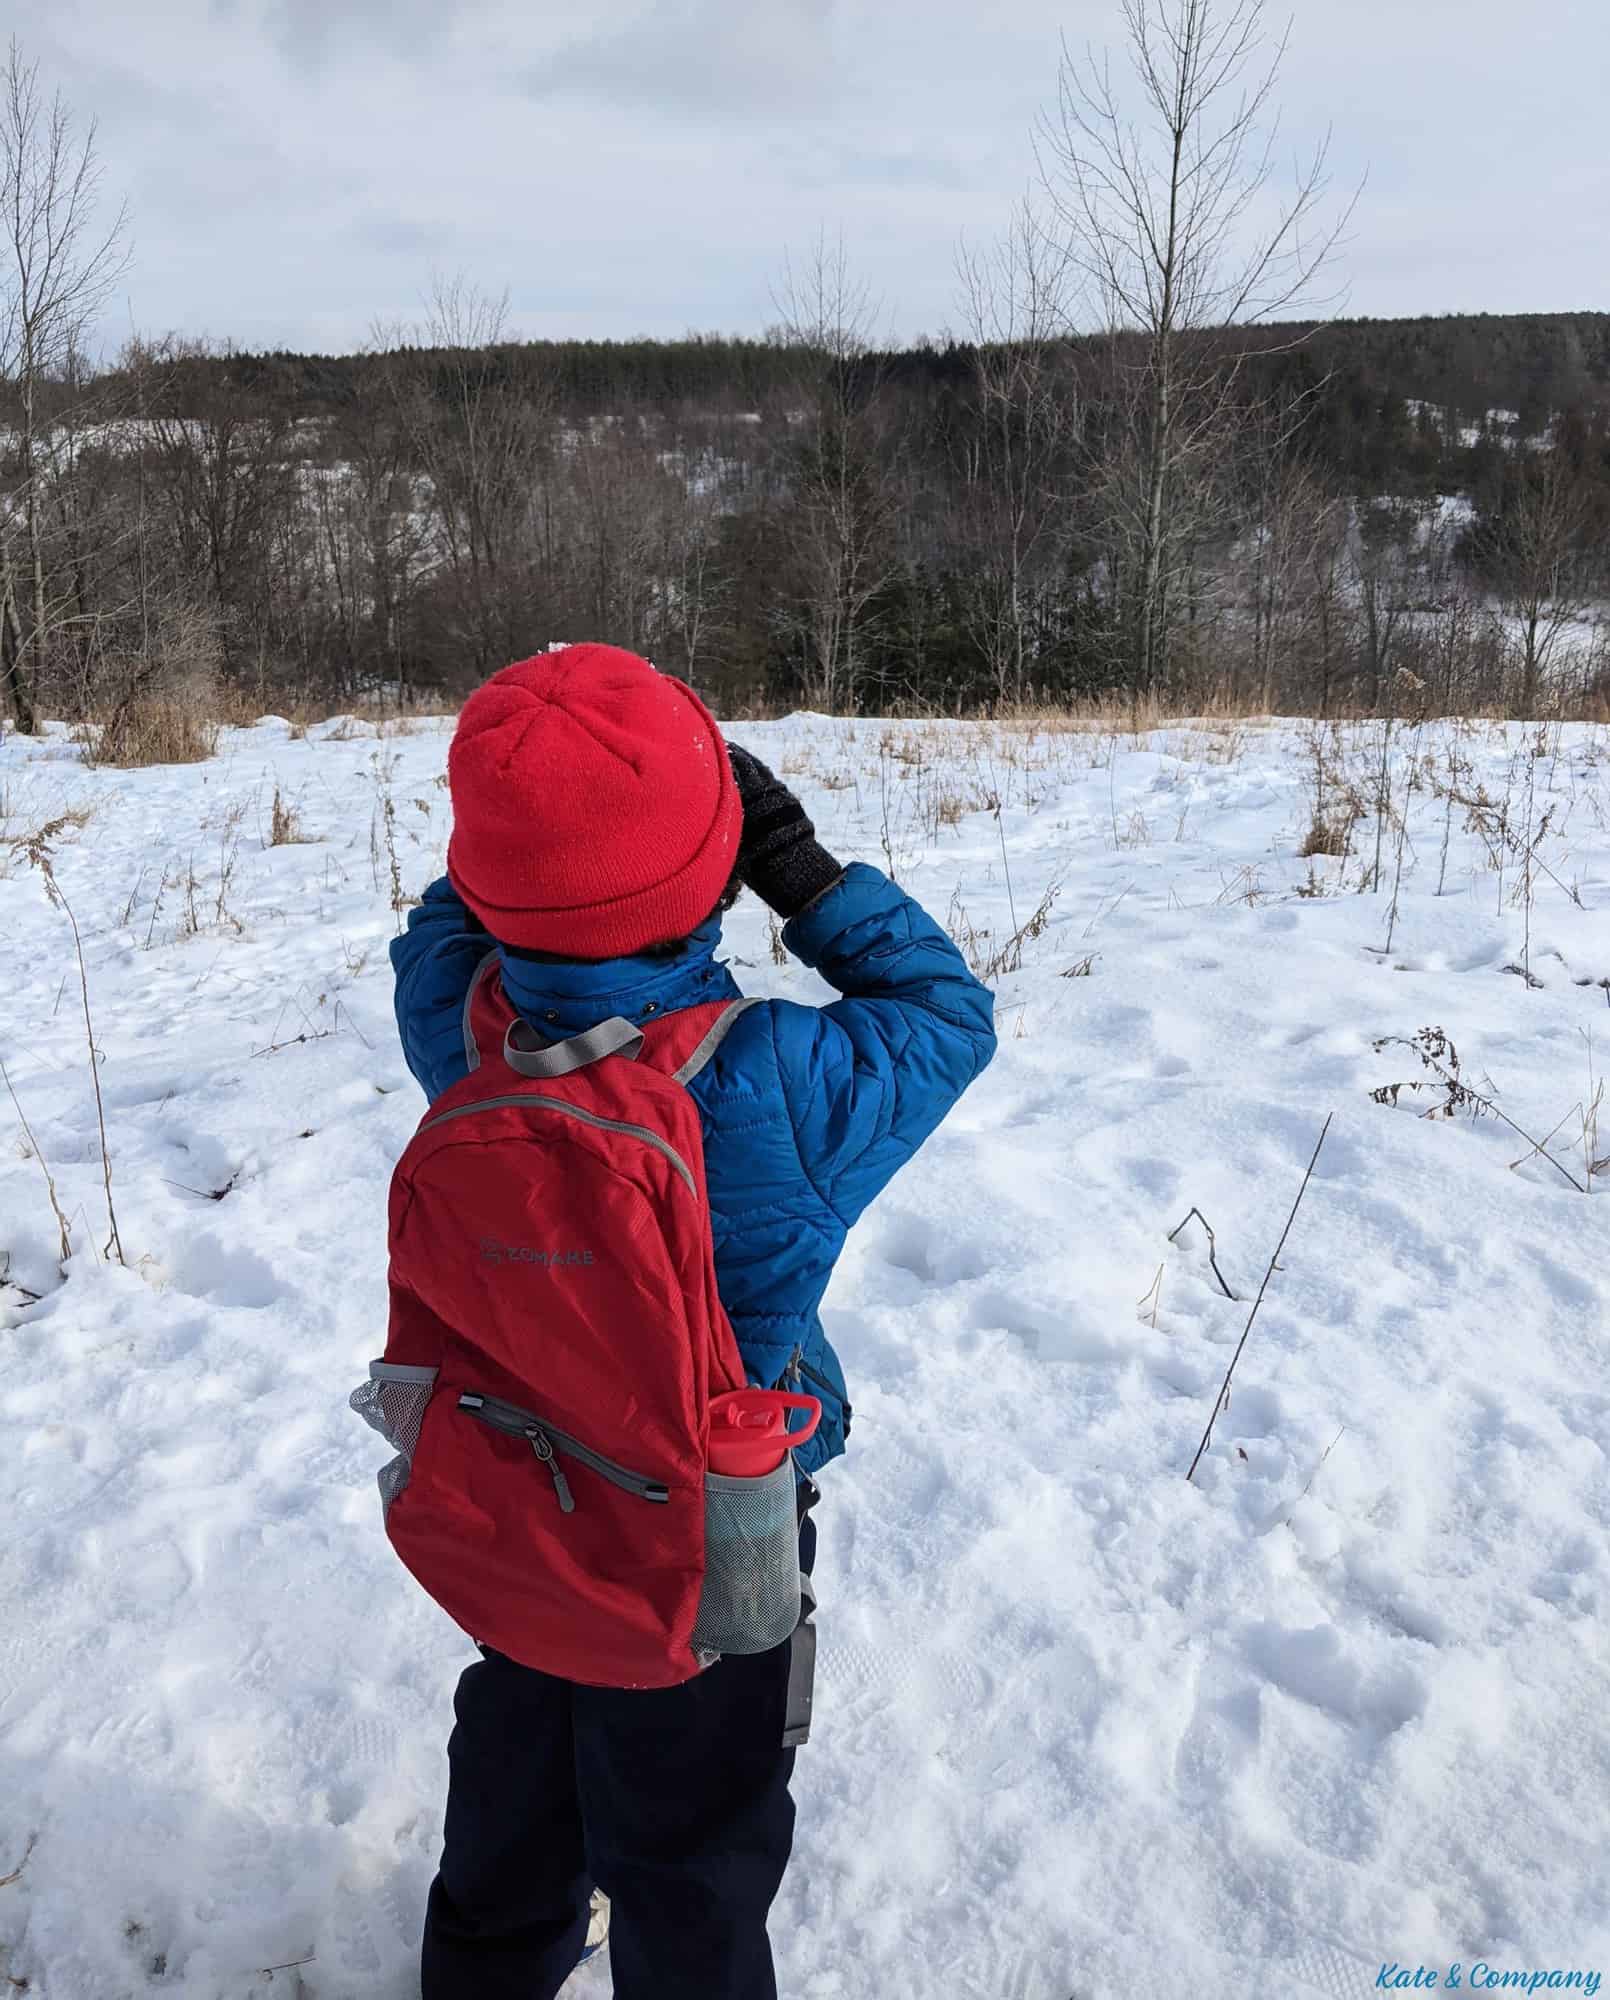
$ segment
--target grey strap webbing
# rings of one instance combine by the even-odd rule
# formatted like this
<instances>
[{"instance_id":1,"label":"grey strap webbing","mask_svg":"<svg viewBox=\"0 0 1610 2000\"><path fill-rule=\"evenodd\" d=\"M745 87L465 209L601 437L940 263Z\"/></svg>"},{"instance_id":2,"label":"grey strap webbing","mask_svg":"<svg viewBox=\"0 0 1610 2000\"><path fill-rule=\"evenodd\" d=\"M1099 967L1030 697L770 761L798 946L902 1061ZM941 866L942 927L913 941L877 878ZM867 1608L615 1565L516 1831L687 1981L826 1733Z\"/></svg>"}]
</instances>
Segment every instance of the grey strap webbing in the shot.
<instances>
[{"instance_id":1,"label":"grey strap webbing","mask_svg":"<svg viewBox=\"0 0 1610 2000\"><path fill-rule=\"evenodd\" d=\"M740 1015L761 1002L756 998L746 998L731 1003L721 1014L689 1057L673 1074L673 1080L683 1084L687 1083L707 1065Z\"/></svg>"},{"instance_id":2,"label":"grey strap webbing","mask_svg":"<svg viewBox=\"0 0 1610 2000\"><path fill-rule=\"evenodd\" d=\"M622 1017L611 1017L581 1034L532 1051L517 1046L516 1033L527 1024L518 1021L512 1024L505 1039L504 1059L520 1075L537 1080L562 1077L617 1053L636 1059L644 1041L639 1027Z\"/></svg>"},{"instance_id":3,"label":"grey strap webbing","mask_svg":"<svg viewBox=\"0 0 1610 2000\"><path fill-rule=\"evenodd\" d=\"M473 1032L471 1016L473 1003L481 983L493 970L499 959L498 949L494 945L478 963L466 993L462 1013L462 1031L467 1067L471 1073L480 1067L481 1054Z\"/></svg>"},{"instance_id":4,"label":"grey strap webbing","mask_svg":"<svg viewBox=\"0 0 1610 2000\"><path fill-rule=\"evenodd\" d=\"M810 1736L816 1663L816 1629L814 1618L818 1600L811 1578L801 1572L801 1610L799 1620L791 1639L783 1748L798 1748L808 1743Z\"/></svg>"}]
</instances>

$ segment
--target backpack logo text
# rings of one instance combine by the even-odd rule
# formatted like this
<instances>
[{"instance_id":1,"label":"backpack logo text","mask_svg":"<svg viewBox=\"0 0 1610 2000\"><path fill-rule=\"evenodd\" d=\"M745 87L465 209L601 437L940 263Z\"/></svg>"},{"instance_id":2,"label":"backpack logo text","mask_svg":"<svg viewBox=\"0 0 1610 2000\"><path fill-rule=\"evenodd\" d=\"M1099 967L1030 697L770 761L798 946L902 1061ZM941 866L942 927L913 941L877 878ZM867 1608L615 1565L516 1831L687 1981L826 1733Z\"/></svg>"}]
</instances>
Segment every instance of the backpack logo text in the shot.
<instances>
[{"instance_id":1,"label":"backpack logo text","mask_svg":"<svg viewBox=\"0 0 1610 2000\"><path fill-rule=\"evenodd\" d=\"M481 1260L496 1265L516 1264L550 1268L565 1266L591 1266L595 1260L592 1250L562 1249L543 1250L528 1246L506 1245L494 1239L482 1239L480 1243Z\"/></svg>"}]
</instances>

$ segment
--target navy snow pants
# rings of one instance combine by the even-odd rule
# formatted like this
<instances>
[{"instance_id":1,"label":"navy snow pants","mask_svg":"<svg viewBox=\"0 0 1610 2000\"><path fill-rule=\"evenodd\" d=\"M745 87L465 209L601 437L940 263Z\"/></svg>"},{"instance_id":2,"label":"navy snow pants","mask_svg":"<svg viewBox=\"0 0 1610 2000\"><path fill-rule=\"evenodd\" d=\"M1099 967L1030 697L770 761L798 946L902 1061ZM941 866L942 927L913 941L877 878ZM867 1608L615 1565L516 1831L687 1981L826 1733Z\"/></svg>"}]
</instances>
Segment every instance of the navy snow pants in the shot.
<instances>
[{"instance_id":1,"label":"navy snow pants","mask_svg":"<svg viewBox=\"0 0 1610 2000\"><path fill-rule=\"evenodd\" d=\"M489 1652L462 1675L456 1694L443 1858L428 1902L422 1964L423 2000L552 2000L577 1962L584 1940L590 1891L597 1886L611 1898L610 1959L616 2000L775 2000L776 1987L766 1923L791 1851L795 1809L788 1790L795 1752L783 1748L791 1649L787 1643L763 1655L727 1658L682 1686L660 1690L611 1690L566 1683ZM814 1557L815 1525L807 1517L800 1533L802 1568Z\"/></svg>"}]
</instances>

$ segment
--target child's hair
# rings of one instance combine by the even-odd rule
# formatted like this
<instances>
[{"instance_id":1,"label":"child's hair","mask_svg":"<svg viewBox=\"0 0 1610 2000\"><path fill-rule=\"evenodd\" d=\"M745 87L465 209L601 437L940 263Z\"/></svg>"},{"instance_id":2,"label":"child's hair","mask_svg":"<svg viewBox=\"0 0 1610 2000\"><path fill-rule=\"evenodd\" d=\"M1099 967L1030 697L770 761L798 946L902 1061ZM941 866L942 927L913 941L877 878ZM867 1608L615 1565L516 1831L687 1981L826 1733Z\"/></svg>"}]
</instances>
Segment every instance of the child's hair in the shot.
<instances>
[{"instance_id":1,"label":"child's hair","mask_svg":"<svg viewBox=\"0 0 1610 2000\"><path fill-rule=\"evenodd\" d=\"M653 942L628 955L658 960L674 960L685 953L691 942L691 935ZM584 963L589 961L579 954L562 954L517 947L503 943L501 948L515 959L535 963ZM696 929L701 929L712 920L723 915L733 907L742 892L743 883L735 870L713 909Z\"/></svg>"}]
</instances>

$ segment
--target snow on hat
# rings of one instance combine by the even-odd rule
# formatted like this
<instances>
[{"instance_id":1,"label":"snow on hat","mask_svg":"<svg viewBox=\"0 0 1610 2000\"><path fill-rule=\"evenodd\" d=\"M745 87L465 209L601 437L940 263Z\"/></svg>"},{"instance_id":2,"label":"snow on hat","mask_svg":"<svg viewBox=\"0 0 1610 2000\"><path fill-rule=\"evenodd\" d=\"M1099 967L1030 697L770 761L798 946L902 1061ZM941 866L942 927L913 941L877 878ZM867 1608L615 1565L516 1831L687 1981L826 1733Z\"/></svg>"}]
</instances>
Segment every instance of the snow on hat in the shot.
<instances>
[{"instance_id":1,"label":"snow on hat","mask_svg":"<svg viewBox=\"0 0 1610 2000\"><path fill-rule=\"evenodd\" d=\"M580 643L515 663L486 682L465 704L449 751L448 768L455 823L447 858L448 876L460 896L497 940L517 947L588 959L624 956L691 931L713 911L735 867L743 815L728 756L714 719L689 688L625 649Z\"/></svg>"}]
</instances>

